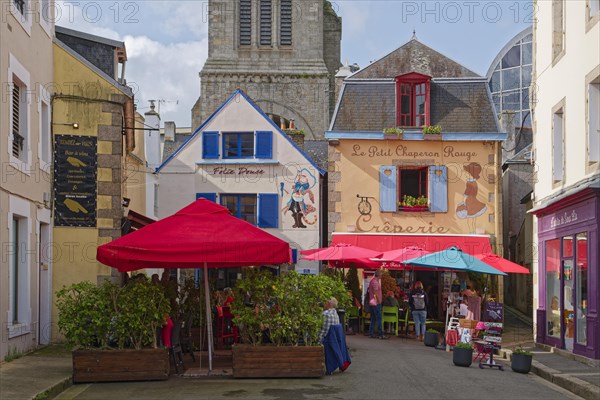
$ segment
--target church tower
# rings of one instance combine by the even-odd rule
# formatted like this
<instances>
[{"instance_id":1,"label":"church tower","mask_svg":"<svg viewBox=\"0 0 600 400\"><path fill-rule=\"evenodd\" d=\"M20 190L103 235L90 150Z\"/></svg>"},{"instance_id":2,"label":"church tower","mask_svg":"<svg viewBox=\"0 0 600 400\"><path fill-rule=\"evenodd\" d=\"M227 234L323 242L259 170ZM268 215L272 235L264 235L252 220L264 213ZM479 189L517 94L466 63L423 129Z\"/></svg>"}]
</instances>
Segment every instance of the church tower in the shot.
<instances>
[{"instance_id":1,"label":"church tower","mask_svg":"<svg viewBox=\"0 0 600 400\"><path fill-rule=\"evenodd\" d=\"M207 118L238 88L242 89L254 102L282 128L294 127L305 131L306 139L321 139L328 125L335 101L335 74L340 66L341 30L341 21L327 0L208 0L209 44L208 58L200 72L201 94L192 111L192 124L195 129Z\"/></svg>"}]
</instances>

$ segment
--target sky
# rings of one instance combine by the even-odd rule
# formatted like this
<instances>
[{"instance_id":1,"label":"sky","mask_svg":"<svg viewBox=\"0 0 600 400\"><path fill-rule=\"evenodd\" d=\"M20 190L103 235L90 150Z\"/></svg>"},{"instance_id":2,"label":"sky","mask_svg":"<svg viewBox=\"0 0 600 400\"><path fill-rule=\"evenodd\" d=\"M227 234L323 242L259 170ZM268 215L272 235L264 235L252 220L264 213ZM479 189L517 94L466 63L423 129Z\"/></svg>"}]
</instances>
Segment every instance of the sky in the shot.
<instances>
[{"instance_id":1,"label":"sky","mask_svg":"<svg viewBox=\"0 0 600 400\"><path fill-rule=\"evenodd\" d=\"M128 83L134 90L137 108L142 114L150 109L148 99L158 99L162 121L174 121L178 127L188 127L191 123L191 109L200 94L199 73L208 55L207 0L153 0L131 1L99 0L93 1L82 0L70 1L57 1L54 12L48 13L57 25L125 42L128 56L125 75ZM411 39L414 29L418 40L481 75L485 75L490 65L500 50L518 33L532 24L535 14L531 0L470 1L336 0L331 2L333 8L342 19L342 38L341 61L364 67L399 47Z\"/></svg>"}]
</instances>

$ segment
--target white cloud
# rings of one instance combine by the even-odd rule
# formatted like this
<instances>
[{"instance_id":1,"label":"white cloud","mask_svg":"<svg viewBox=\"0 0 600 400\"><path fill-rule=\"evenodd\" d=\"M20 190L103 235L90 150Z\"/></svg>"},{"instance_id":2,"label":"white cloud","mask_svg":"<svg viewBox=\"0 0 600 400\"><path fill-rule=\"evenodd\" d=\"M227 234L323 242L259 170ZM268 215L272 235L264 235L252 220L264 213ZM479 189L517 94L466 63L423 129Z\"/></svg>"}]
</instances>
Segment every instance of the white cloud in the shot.
<instances>
[{"instance_id":1,"label":"white cloud","mask_svg":"<svg viewBox=\"0 0 600 400\"><path fill-rule=\"evenodd\" d=\"M124 40L126 44L128 59L126 71L126 79L130 85L136 87L136 102L139 111L143 114L147 108L149 99L166 100L160 104L161 121L174 120L178 126L191 126L191 109L198 98L200 93L199 73L207 57L208 43L206 39L198 41L191 41L179 43L161 43L144 36L126 36Z\"/></svg>"}]
</instances>

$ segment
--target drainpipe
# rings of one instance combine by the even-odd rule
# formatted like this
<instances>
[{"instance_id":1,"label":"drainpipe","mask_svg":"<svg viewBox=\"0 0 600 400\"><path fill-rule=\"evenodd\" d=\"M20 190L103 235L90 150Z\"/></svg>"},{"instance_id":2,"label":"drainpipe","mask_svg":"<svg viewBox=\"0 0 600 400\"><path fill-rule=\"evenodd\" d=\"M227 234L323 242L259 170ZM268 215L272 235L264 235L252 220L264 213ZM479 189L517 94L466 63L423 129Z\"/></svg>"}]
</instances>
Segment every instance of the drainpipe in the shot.
<instances>
[{"instance_id":1,"label":"drainpipe","mask_svg":"<svg viewBox=\"0 0 600 400\"><path fill-rule=\"evenodd\" d=\"M502 190L500 173L502 156L501 152L502 152L501 142L495 140L494 144L495 156L495 205L496 211L495 224L496 242L495 251L497 255L500 250L500 256L503 256L502 249L504 248L503 244L502 219L503 218L502 211ZM503 276L497 276L498 298L498 302L504 303L504 295L503 291L504 287L504 280Z\"/></svg>"}]
</instances>

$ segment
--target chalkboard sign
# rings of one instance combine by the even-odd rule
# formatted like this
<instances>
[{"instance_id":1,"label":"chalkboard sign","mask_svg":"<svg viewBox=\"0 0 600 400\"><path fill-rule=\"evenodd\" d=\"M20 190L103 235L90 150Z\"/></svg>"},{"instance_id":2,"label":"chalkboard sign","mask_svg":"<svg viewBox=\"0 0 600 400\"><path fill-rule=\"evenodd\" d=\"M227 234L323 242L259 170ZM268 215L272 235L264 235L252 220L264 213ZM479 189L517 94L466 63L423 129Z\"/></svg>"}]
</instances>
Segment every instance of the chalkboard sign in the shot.
<instances>
[{"instance_id":1,"label":"chalkboard sign","mask_svg":"<svg viewBox=\"0 0 600 400\"><path fill-rule=\"evenodd\" d=\"M503 304L494 302L486 302L484 305L484 310L483 321L488 322L503 322Z\"/></svg>"},{"instance_id":2,"label":"chalkboard sign","mask_svg":"<svg viewBox=\"0 0 600 400\"><path fill-rule=\"evenodd\" d=\"M69 135L56 135L54 157L54 226L91 227L96 227L97 163L97 137Z\"/></svg>"}]
</instances>

